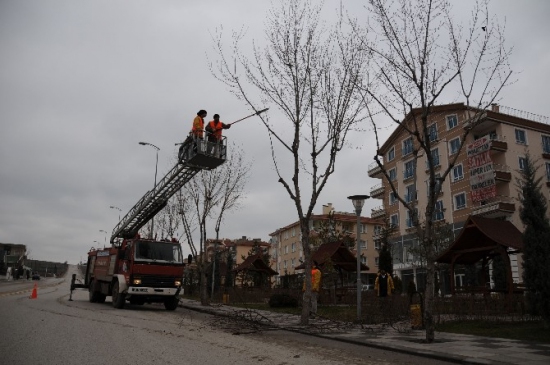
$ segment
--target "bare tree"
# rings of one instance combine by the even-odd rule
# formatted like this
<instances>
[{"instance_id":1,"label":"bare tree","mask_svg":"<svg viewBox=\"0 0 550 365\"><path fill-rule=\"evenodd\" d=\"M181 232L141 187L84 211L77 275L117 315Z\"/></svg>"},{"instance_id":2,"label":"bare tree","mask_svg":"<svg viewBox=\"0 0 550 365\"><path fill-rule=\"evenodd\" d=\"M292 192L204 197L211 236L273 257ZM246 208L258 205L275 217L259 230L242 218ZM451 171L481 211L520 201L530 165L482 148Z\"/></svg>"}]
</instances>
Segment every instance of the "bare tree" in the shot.
<instances>
[{"instance_id":1,"label":"bare tree","mask_svg":"<svg viewBox=\"0 0 550 365\"><path fill-rule=\"evenodd\" d=\"M239 98L255 111L261 106L275 106L282 116L276 123L270 123L269 115L262 114L261 118L269 134L273 161L279 181L294 203L300 223L303 250L306 267L311 266L310 233L309 221L319 196L330 176L334 173L337 156L345 146L348 133L362 118L364 105L358 93L359 87L364 81L362 77L367 61L367 53L343 21L342 12L337 23L326 28L321 21L321 6L312 4L309 0L286 0L274 5L266 20L266 46L253 45L253 58L248 58L240 49L240 43L244 36L242 32L233 35L232 56L225 56L221 31L215 41L215 49L219 59L211 71ZM301 320L302 325L308 323L310 305L308 300L311 294L311 270L305 270L306 291Z\"/></svg>"},{"instance_id":2,"label":"bare tree","mask_svg":"<svg viewBox=\"0 0 550 365\"><path fill-rule=\"evenodd\" d=\"M201 300L202 305L208 305L207 281L206 276L207 259L206 255L207 223L213 221L218 241L220 228L226 213L238 208L243 195L245 186L248 179L250 164L246 163L241 151L234 149L231 155L224 164L213 170L203 170L190 180L182 189L181 193L176 195L179 207L178 212L182 222L183 230L192 253L197 262L197 266L201 276L200 286ZM198 251L194 241L194 232L197 227L199 232L199 246Z\"/></svg>"},{"instance_id":3,"label":"bare tree","mask_svg":"<svg viewBox=\"0 0 550 365\"><path fill-rule=\"evenodd\" d=\"M424 318L427 343L434 340L433 302L434 294L434 262L436 257L434 247L434 220L437 198L443 182L455 164L459 154L455 153L448 166L436 174L429 125L434 117L434 108L443 100L457 97L463 100L469 116L458 151L459 153L471 129L482 119L484 111L497 100L500 91L509 81L511 74L508 65L509 50L504 45L503 28L490 16L487 1L479 0L471 11L470 24L466 26L457 23L453 18L453 11L449 1L445 0L392 1L370 0L367 9L371 17L370 22L365 26L357 22L353 22L357 35L363 39L363 45L373 57L369 75L372 83L369 88L363 90L363 95L371 100L369 107L376 136L377 151L381 150L378 135L379 129L388 127L380 124L376 116L382 114L389 118L397 127L409 133L414 141L414 185L417 181L416 168L418 156L425 155L428 161L429 177L429 195L422 220L415 204L415 200L399 196L395 185L390 179L387 171L383 169L383 160L378 154L375 158L393 193L406 208L417 229L426 258L427 276Z\"/></svg>"}]
</instances>

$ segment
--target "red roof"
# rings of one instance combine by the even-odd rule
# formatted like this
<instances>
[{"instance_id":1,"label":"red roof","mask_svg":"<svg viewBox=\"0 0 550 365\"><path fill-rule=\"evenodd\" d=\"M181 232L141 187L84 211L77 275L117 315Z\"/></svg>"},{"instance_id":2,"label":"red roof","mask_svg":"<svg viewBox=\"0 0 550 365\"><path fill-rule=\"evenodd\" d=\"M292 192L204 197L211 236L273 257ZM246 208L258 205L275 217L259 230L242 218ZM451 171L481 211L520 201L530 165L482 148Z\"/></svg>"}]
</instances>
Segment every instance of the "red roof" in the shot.
<instances>
[{"instance_id":1,"label":"red roof","mask_svg":"<svg viewBox=\"0 0 550 365\"><path fill-rule=\"evenodd\" d=\"M357 257L347 248L343 242L339 241L340 242L335 242L322 244L312 256L312 262L316 262L321 267L330 262L334 266L349 272L355 272L357 269ZM361 271L369 270L369 267L361 263ZM305 267L303 263L295 268L297 270L304 269Z\"/></svg>"},{"instance_id":2,"label":"red roof","mask_svg":"<svg viewBox=\"0 0 550 365\"><path fill-rule=\"evenodd\" d=\"M456 263L468 264L472 264L489 255L500 246L520 251L523 249L523 235L510 221L474 216L470 216L467 220L459 235L452 245L436 259L437 262L446 263L450 263L456 256Z\"/></svg>"}]
</instances>

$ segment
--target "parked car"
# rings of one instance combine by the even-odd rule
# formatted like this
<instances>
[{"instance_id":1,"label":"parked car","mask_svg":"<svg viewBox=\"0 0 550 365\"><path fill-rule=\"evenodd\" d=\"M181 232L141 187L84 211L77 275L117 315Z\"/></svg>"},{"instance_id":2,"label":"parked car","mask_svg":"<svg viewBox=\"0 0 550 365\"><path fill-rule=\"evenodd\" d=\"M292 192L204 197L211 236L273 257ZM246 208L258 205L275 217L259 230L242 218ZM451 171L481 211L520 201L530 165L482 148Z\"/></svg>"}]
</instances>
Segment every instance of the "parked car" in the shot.
<instances>
[{"instance_id":1,"label":"parked car","mask_svg":"<svg viewBox=\"0 0 550 365\"><path fill-rule=\"evenodd\" d=\"M368 291L373 289L373 286L369 284L366 284L361 282L360 284L361 286L361 291L364 292ZM357 287L356 283L354 283L347 286L345 287L349 290L347 291L356 291Z\"/></svg>"},{"instance_id":2,"label":"parked car","mask_svg":"<svg viewBox=\"0 0 550 365\"><path fill-rule=\"evenodd\" d=\"M39 274L40 273L34 272L32 274L32 280L40 280L41 278Z\"/></svg>"}]
</instances>

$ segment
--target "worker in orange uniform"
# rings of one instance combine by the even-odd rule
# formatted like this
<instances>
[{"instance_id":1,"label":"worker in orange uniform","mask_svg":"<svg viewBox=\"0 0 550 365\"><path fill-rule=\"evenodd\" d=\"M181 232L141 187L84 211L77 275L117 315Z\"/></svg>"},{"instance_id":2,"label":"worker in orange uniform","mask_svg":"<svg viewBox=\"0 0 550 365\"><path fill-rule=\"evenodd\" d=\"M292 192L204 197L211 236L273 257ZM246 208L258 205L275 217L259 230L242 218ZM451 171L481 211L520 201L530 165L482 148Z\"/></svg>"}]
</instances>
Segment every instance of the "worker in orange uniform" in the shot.
<instances>
[{"instance_id":1,"label":"worker in orange uniform","mask_svg":"<svg viewBox=\"0 0 550 365\"><path fill-rule=\"evenodd\" d=\"M204 120L204 119L207 115L207 112L204 110L200 110L197 114L197 115L194 119L192 127L192 135L201 139L203 138Z\"/></svg>"},{"instance_id":2,"label":"worker in orange uniform","mask_svg":"<svg viewBox=\"0 0 550 365\"><path fill-rule=\"evenodd\" d=\"M317 304L318 296L321 284L321 280L322 274L317 265L317 263L312 264L311 275L312 290L311 295L311 305L310 312L313 316L317 314ZM304 300L305 298L306 284L304 280L303 288L304 296Z\"/></svg>"},{"instance_id":3,"label":"worker in orange uniform","mask_svg":"<svg viewBox=\"0 0 550 365\"><path fill-rule=\"evenodd\" d=\"M219 119L220 117L218 113L213 115L214 120L210 121L206 127L207 134L209 143L214 146L213 152L217 157L219 154L219 148L222 143L222 129L229 129L232 125L222 123Z\"/></svg>"},{"instance_id":4,"label":"worker in orange uniform","mask_svg":"<svg viewBox=\"0 0 550 365\"><path fill-rule=\"evenodd\" d=\"M190 158L197 153L197 147L200 143L203 138L204 119L207 115L207 112L204 110L200 110L197 114L193 121L192 129L185 141L181 145L179 149L178 155L178 159L181 164L186 160ZM191 153L194 152L194 154Z\"/></svg>"}]
</instances>

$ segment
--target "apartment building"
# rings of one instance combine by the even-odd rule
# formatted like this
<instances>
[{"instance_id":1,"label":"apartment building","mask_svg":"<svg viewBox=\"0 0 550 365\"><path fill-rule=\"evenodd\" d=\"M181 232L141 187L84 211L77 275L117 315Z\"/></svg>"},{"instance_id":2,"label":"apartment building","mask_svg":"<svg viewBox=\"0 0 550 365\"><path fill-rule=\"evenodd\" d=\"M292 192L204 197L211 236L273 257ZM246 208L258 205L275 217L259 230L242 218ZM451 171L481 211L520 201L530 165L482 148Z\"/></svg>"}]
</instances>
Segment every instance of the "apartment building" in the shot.
<instances>
[{"instance_id":1,"label":"apartment building","mask_svg":"<svg viewBox=\"0 0 550 365\"><path fill-rule=\"evenodd\" d=\"M429 136L432 146L431 153L436 171L445 170L454 156L459 153L458 158L449 176L443 181L436 207L436 220L450 224L455 235L459 233L469 215L509 220L522 232L523 226L519 217L520 204L518 199L517 180L524 165L527 151L544 167L537 172L544 178L546 186L550 186L550 126L546 117L495 105L483 114L479 123L470 124L471 113L463 103L436 106L429 118ZM415 139L402 128L397 128L380 148L380 154L383 158L383 166L396 187L399 196L408 202L415 202L419 217L423 217L428 195L428 168L426 156L419 154L416 166L414 162ZM409 251L415 242L413 222L408 210L398 201L380 167L375 162L368 167L369 176L383 180L371 189L371 197L382 200L382 204L371 212L371 218L387 218L389 223L398 228L394 240L394 270L402 278L404 287L412 280L422 288L423 275L419 262ZM481 138L488 140L489 158L494 173L491 180L492 193L481 195L474 180L470 179L472 174L467 155L468 147ZM521 257L510 255L514 282L521 282ZM462 149L458 151L465 128L472 128ZM462 279L461 274L455 274L455 284L460 287ZM413 117L408 114L403 123L408 123ZM549 191L545 188L546 197L550 197Z\"/></svg>"},{"instance_id":2,"label":"apartment building","mask_svg":"<svg viewBox=\"0 0 550 365\"><path fill-rule=\"evenodd\" d=\"M304 271L294 269L303 262L303 251L301 241L300 223L297 221L278 229L270 234L272 268L280 274L276 281L279 282L282 276L300 274ZM376 239L380 234L384 220L378 220L367 217L360 217L360 223L361 261L369 267L369 271L362 274L371 281L374 282L374 276L377 272L378 262L378 251L380 242ZM310 222L311 237L315 240L318 236L322 226L331 220L334 222L334 229L338 232L350 232L353 238L355 238L357 227L357 217L355 213L339 212L334 211L333 204L329 203L323 206L321 215L312 215ZM355 254L357 249L350 246L350 250Z\"/></svg>"},{"instance_id":3,"label":"apartment building","mask_svg":"<svg viewBox=\"0 0 550 365\"><path fill-rule=\"evenodd\" d=\"M214 239L207 239L206 245L206 253L209 263L212 259L214 252L221 252L226 253L230 251L234 257L234 266L241 264L246 258L253 247L257 245L268 253L271 247L270 243L263 241L259 238L250 239L243 235L240 239L227 239L225 238L218 241Z\"/></svg>"}]
</instances>

